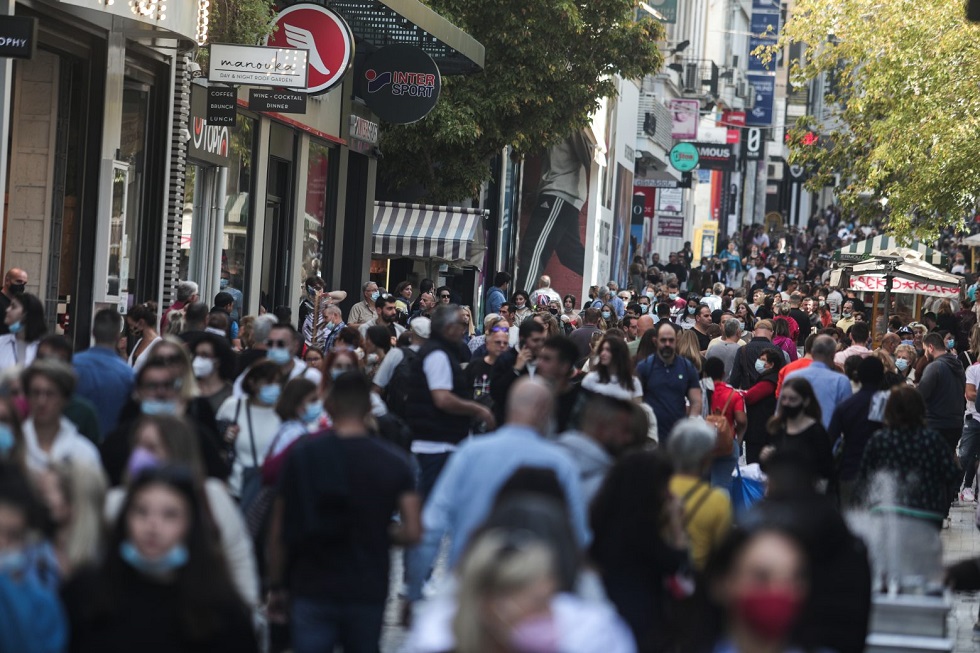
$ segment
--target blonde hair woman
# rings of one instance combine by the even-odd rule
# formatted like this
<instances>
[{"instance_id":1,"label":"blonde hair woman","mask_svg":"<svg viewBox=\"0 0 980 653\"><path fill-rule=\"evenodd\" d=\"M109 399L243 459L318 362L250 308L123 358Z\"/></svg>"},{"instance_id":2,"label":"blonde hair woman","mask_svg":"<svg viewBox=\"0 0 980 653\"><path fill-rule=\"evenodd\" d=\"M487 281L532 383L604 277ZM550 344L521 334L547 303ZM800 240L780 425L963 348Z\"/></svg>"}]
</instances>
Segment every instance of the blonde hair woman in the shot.
<instances>
[{"instance_id":1,"label":"blonde hair woman","mask_svg":"<svg viewBox=\"0 0 980 653\"><path fill-rule=\"evenodd\" d=\"M692 362L699 374L702 372L703 360L701 356L699 343L697 337L692 330L684 329L677 334L677 354L686 358Z\"/></svg>"},{"instance_id":2,"label":"blonde hair woman","mask_svg":"<svg viewBox=\"0 0 980 653\"><path fill-rule=\"evenodd\" d=\"M467 332L465 339L467 342L476 335L476 331L472 313L470 307L464 305L460 307L460 309L466 317L467 325Z\"/></svg>"}]
</instances>

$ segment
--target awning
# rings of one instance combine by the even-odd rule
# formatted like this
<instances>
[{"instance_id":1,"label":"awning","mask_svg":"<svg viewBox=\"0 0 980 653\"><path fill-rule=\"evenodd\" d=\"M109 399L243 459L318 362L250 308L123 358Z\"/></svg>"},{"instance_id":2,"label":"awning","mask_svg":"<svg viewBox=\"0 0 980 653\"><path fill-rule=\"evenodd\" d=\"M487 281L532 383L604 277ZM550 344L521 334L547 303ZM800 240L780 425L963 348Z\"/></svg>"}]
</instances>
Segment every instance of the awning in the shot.
<instances>
[{"instance_id":1,"label":"awning","mask_svg":"<svg viewBox=\"0 0 980 653\"><path fill-rule=\"evenodd\" d=\"M488 212L483 210L455 207L383 202L375 202L372 255L379 258L409 258L434 260L483 269L486 246L483 222Z\"/></svg>"},{"instance_id":2,"label":"awning","mask_svg":"<svg viewBox=\"0 0 980 653\"><path fill-rule=\"evenodd\" d=\"M894 264L892 292L902 294L915 294L945 297L958 297L963 279L961 276L948 273L922 260L922 252L908 248L896 247L880 251L872 258L833 271L831 277L831 285L839 286L846 282L849 288L860 291L884 292L886 284L885 274L889 272L890 264Z\"/></svg>"},{"instance_id":3,"label":"awning","mask_svg":"<svg viewBox=\"0 0 980 653\"><path fill-rule=\"evenodd\" d=\"M833 260L849 263L862 261L879 254L884 250L889 250L899 247L917 252L921 255L922 260L933 265L944 267L948 267L948 257L940 252L918 241L912 241L907 244L899 241L892 236L882 235L873 238L855 242L846 247L836 250L832 256Z\"/></svg>"}]
</instances>

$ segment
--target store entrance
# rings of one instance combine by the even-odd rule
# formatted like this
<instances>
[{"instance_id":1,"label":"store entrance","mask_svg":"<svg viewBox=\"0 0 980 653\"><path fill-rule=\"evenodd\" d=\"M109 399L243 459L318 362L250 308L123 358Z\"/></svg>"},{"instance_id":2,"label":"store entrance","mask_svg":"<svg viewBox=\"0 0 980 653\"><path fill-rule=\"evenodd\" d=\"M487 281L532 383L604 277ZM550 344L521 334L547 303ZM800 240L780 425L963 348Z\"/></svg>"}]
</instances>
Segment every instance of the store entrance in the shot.
<instances>
[{"instance_id":1,"label":"store entrance","mask_svg":"<svg viewBox=\"0 0 980 653\"><path fill-rule=\"evenodd\" d=\"M279 306L289 306L288 288L291 266L291 256L292 230L291 184L292 166L290 162L271 156L269 162L265 216L264 248L262 266L262 281L260 302L268 312L273 313Z\"/></svg>"}]
</instances>

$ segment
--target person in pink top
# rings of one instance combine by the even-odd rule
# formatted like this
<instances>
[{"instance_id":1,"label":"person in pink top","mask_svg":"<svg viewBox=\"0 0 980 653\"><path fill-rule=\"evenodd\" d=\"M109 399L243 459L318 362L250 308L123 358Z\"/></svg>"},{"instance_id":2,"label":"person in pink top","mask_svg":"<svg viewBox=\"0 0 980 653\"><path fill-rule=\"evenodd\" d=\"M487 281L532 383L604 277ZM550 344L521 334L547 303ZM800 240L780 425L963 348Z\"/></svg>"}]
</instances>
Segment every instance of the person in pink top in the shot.
<instances>
[{"instance_id":1,"label":"person in pink top","mask_svg":"<svg viewBox=\"0 0 980 653\"><path fill-rule=\"evenodd\" d=\"M848 332L852 342L850 346L837 353L834 358L834 362L836 366L843 370L844 363L848 357L857 355L863 358L871 354L871 350L866 346L869 336L869 327L868 323L860 321L856 321L851 327Z\"/></svg>"}]
</instances>

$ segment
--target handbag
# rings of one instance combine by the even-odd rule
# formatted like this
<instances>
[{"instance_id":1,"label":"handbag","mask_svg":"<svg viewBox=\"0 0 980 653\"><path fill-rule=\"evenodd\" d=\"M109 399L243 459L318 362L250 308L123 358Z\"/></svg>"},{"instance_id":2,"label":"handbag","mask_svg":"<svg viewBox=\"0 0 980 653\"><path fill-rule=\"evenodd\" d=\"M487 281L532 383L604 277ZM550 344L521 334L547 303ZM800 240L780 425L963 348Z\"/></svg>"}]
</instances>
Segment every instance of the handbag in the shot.
<instances>
[{"instance_id":1,"label":"handbag","mask_svg":"<svg viewBox=\"0 0 980 653\"><path fill-rule=\"evenodd\" d=\"M741 466L736 464L736 469L737 475L732 481L730 488L731 500L734 514L737 518L745 514L752 506L763 498L765 494L765 483L762 481L743 477L741 473Z\"/></svg>"},{"instance_id":2,"label":"handbag","mask_svg":"<svg viewBox=\"0 0 980 653\"><path fill-rule=\"evenodd\" d=\"M735 393L733 388L721 411L714 410L711 414L705 417L706 421L716 429L716 439L715 446L712 452L712 457L730 457L734 450L734 435L732 426L726 416L727 412Z\"/></svg>"},{"instance_id":3,"label":"handbag","mask_svg":"<svg viewBox=\"0 0 980 653\"><path fill-rule=\"evenodd\" d=\"M249 430L250 447L252 456L252 466L243 466L240 496L240 507L246 522L248 530L253 539L259 534L271 507L275 494L274 488L265 488L262 483L262 469L258 459L255 443L253 425L251 417L250 404L246 402L245 407Z\"/></svg>"}]
</instances>

